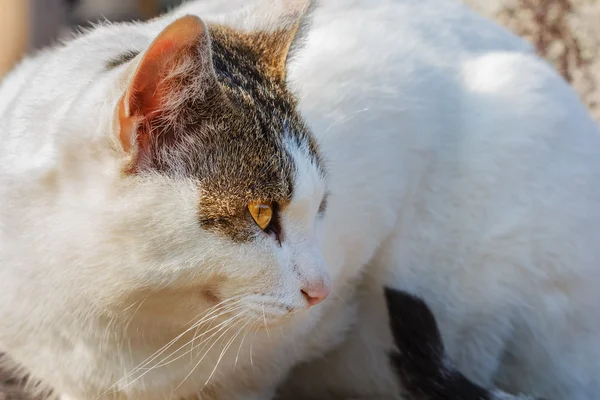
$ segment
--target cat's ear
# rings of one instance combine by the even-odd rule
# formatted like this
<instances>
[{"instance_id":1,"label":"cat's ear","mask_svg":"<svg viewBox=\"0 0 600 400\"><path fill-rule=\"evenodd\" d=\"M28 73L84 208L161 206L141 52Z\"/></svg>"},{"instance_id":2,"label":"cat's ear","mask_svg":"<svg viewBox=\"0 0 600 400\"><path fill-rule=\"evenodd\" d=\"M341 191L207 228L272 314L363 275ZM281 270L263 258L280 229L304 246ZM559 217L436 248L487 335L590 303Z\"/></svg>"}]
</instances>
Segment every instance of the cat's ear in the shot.
<instances>
[{"instance_id":1,"label":"cat's ear","mask_svg":"<svg viewBox=\"0 0 600 400\"><path fill-rule=\"evenodd\" d=\"M249 33L253 47L259 52L263 64L267 66L268 71L274 78L284 81L288 62L295 48L301 41L308 27L311 13L316 4L315 0L278 0L264 3L269 3L269 9L259 26L253 27L253 32Z\"/></svg>"},{"instance_id":2,"label":"cat's ear","mask_svg":"<svg viewBox=\"0 0 600 400\"><path fill-rule=\"evenodd\" d=\"M207 28L202 20L194 16L185 16L173 22L160 33L144 53L140 55L134 71L127 83L127 87L118 104L119 139L125 151L144 152L148 147L151 136L158 131L157 127L168 118L169 113L175 113L177 106L190 93L184 93L186 79L193 77L198 81L196 87L211 86L216 80L212 62L210 38Z\"/></svg>"}]
</instances>

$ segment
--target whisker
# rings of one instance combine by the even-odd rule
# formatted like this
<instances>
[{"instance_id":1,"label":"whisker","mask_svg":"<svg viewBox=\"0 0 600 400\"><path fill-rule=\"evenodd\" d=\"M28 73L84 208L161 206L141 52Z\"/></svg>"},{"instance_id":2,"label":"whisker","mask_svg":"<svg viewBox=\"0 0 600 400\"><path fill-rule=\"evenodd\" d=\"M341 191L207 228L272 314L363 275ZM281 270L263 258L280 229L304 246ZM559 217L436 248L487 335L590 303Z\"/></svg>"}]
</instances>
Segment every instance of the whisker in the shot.
<instances>
[{"instance_id":1,"label":"whisker","mask_svg":"<svg viewBox=\"0 0 600 400\"><path fill-rule=\"evenodd\" d=\"M131 382L124 386L125 387L129 386L144 376L151 371L157 368L156 366L153 366L144 371L141 375L137 377ZM226 327L226 326L220 329L204 341L210 340L213 337L220 331ZM174 391L181 386L186 379L191 375L192 370L188 375L174 390ZM177 350L171 353L167 358L174 354L179 350L189 344L188 342ZM225 333L232 327L227 327L224 333ZM182 355L177 358L180 358L184 356L188 353L187 352ZM164 359L159 363L164 363L165 359ZM243 314L241 313L236 316L237 317ZM225 322L230 321L234 317ZM167 365L168 364L163 364L160 366ZM173 362L173 360L169 362ZM223 335L222 334L219 338ZM194 349L190 350L191 351Z\"/></svg>"},{"instance_id":2,"label":"whisker","mask_svg":"<svg viewBox=\"0 0 600 400\"><path fill-rule=\"evenodd\" d=\"M125 379L127 379L153 361L191 330L195 329L200 322L196 322L169 342L156 351L139 364L128 373L117 381L98 396L97 395L96 400L115 388L117 385ZM208 314L203 317L201 321L205 319L216 312L218 308L228 302L233 301L239 302L244 295L239 295L224 300L204 312ZM197 317L189 321L188 325L197 318ZM138 379L137 377L134 381Z\"/></svg>"},{"instance_id":3,"label":"whisker","mask_svg":"<svg viewBox=\"0 0 600 400\"><path fill-rule=\"evenodd\" d=\"M264 325L267 332L268 338L269 336L269 340L272 344L272 341L269 330L267 325L265 313L264 304L262 307L263 317Z\"/></svg>"},{"instance_id":4,"label":"whisker","mask_svg":"<svg viewBox=\"0 0 600 400\"><path fill-rule=\"evenodd\" d=\"M141 299L141 300L139 304L134 311L131 316L128 320L124 327L124 329L126 332L128 328L137 313L146 300L148 299L149 295L148 295ZM126 309L126 310L130 308L131 308L131 306Z\"/></svg>"},{"instance_id":5,"label":"whisker","mask_svg":"<svg viewBox=\"0 0 600 400\"><path fill-rule=\"evenodd\" d=\"M236 334L229 340L220 354L214 367L211 373L207 379L203 387L204 388L208 383L210 381L222 359L227 351L238 336L242 330L251 320L249 320L239 329L238 330Z\"/></svg>"},{"instance_id":6,"label":"whisker","mask_svg":"<svg viewBox=\"0 0 600 400\"><path fill-rule=\"evenodd\" d=\"M210 346L204 353L204 354L195 365L182 381L181 383L177 385L173 391L176 391L193 373L209 353L211 349L215 346L217 342L235 326L233 323L231 326L227 327L224 332L219 335ZM240 318L244 313L240 313L233 318ZM212 339L216 334L216 333L207 339Z\"/></svg>"},{"instance_id":7,"label":"whisker","mask_svg":"<svg viewBox=\"0 0 600 400\"><path fill-rule=\"evenodd\" d=\"M211 318L211 321L208 328L211 328L212 324L216 318L217 319L220 316L226 313L230 313L237 310L240 306L241 300L239 300L230 305L229 308L219 314L213 318ZM191 343L193 343L197 336L199 331L202 324L198 323L197 322L198 326L196 328L194 335L191 341Z\"/></svg>"},{"instance_id":8,"label":"whisker","mask_svg":"<svg viewBox=\"0 0 600 400\"><path fill-rule=\"evenodd\" d=\"M230 301L237 300L241 300L242 297L247 296L246 294L241 294L226 299L218 303L206 310L198 314L184 325L182 325L182 328L192 323L192 322L197 320L200 316L204 315L217 308Z\"/></svg>"},{"instance_id":9,"label":"whisker","mask_svg":"<svg viewBox=\"0 0 600 400\"><path fill-rule=\"evenodd\" d=\"M237 352L236 355L234 366L234 369L237 365L237 364L242 347L246 337L253 325L249 325L245 330L244 334L241 341Z\"/></svg>"},{"instance_id":10,"label":"whisker","mask_svg":"<svg viewBox=\"0 0 600 400\"><path fill-rule=\"evenodd\" d=\"M324 133L326 133L330 130L335 126L341 123L345 123L348 122L357 114L368 111L368 108L363 108L365 109L360 109L345 115L338 119L333 122L330 126L325 129Z\"/></svg>"},{"instance_id":11,"label":"whisker","mask_svg":"<svg viewBox=\"0 0 600 400\"><path fill-rule=\"evenodd\" d=\"M257 331L258 330L254 330L253 338L251 343L250 352L250 360L252 368L254 369L253 356L253 345L256 337ZM257 325L258 325L259 322L258 321L254 324Z\"/></svg>"},{"instance_id":12,"label":"whisker","mask_svg":"<svg viewBox=\"0 0 600 400\"><path fill-rule=\"evenodd\" d=\"M161 365L147 366L167 350L187 333L189 333L192 329L199 328L203 323L207 322L207 316L200 321L196 323L189 328L170 342L167 347L166 347L156 355L133 370L131 372L128 376L130 376L139 371L144 370L147 371L135 380L137 380L147 372ZM166 356L159 364L163 362L175 354L190 343L189 341L184 344ZM208 320L213 320L225 314L231 310L237 308L232 306L230 308L225 310L220 313L210 317ZM204 333L211 332L209 331Z\"/></svg>"},{"instance_id":13,"label":"whisker","mask_svg":"<svg viewBox=\"0 0 600 400\"><path fill-rule=\"evenodd\" d=\"M199 335L195 334L192 339L184 344L164 358L160 363L150 368L153 369L167 365L183 357L188 354L191 354L193 358L193 350L198 347L208 339L203 340L197 345L193 345L194 341L199 338L226 324L230 322L233 318L227 320L222 322L218 325L206 331ZM192 345L190 349L181 355L167 362L164 362L169 359L169 358L188 345ZM214 317L216 318L223 314L233 312L243 307L239 306L237 307L233 307L229 309L225 312ZM217 332L218 332L222 329L218 329ZM199 326L197 330L201 327ZM214 322L214 320L210 323Z\"/></svg>"},{"instance_id":14,"label":"whisker","mask_svg":"<svg viewBox=\"0 0 600 400\"><path fill-rule=\"evenodd\" d=\"M196 328L203 323L208 319L217 318L222 315L229 311L219 310L215 307L222 305L226 302L224 301L212 307L207 311L211 311L201 319L193 324L183 332L176 337L148 358L132 371L133 374L137 370L142 369L165 351L187 333ZM240 302L238 301L228 306L232 308ZM220 314L214 315L217 311L220 311Z\"/></svg>"}]
</instances>

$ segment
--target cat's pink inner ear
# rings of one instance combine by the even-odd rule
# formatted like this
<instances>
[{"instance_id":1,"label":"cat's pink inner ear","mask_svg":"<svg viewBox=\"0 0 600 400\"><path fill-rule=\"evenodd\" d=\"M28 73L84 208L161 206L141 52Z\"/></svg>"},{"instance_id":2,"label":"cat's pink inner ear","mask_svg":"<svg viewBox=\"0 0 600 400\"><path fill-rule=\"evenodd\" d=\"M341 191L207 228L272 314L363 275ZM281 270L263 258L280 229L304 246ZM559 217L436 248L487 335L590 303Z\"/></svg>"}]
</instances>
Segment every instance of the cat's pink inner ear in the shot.
<instances>
[{"instance_id":1,"label":"cat's pink inner ear","mask_svg":"<svg viewBox=\"0 0 600 400\"><path fill-rule=\"evenodd\" d=\"M200 18L193 16L185 16L168 25L152 43L143 55L127 88L119 103L120 140L125 150L129 151L136 141L141 148L145 147L144 141L148 139L149 132L143 132L144 127L148 126L151 120L162 112L169 98L170 90L173 84L172 78L181 72L183 66L203 51L210 51L210 42L206 26Z\"/></svg>"}]
</instances>

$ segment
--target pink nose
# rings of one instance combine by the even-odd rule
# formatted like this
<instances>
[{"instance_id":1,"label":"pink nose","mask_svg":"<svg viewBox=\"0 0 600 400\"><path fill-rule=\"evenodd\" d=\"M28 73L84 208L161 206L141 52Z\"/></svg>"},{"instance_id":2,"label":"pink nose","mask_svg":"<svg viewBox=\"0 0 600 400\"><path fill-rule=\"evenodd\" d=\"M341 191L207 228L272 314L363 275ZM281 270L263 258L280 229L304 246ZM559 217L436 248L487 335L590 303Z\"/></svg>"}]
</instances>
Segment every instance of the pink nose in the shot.
<instances>
[{"instance_id":1,"label":"pink nose","mask_svg":"<svg viewBox=\"0 0 600 400\"><path fill-rule=\"evenodd\" d=\"M320 303L328 297L330 290L329 285L324 283L322 284L316 285L302 289L301 291L307 302L309 306L313 306Z\"/></svg>"}]
</instances>

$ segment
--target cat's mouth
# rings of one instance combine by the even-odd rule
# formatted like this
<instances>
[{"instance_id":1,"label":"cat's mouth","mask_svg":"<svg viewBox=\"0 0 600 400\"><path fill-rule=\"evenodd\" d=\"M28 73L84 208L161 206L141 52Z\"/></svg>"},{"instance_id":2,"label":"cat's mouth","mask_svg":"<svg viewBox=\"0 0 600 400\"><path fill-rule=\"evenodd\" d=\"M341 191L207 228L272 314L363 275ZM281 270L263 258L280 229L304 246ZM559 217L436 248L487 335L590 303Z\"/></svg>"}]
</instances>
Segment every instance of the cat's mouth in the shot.
<instances>
[{"instance_id":1,"label":"cat's mouth","mask_svg":"<svg viewBox=\"0 0 600 400\"><path fill-rule=\"evenodd\" d=\"M271 299L260 299L261 295L258 299L250 299L247 304L246 315L246 319L255 321L257 329L265 328L266 329L284 324L290 320L299 313L305 310L305 307L298 307L288 303Z\"/></svg>"}]
</instances>

